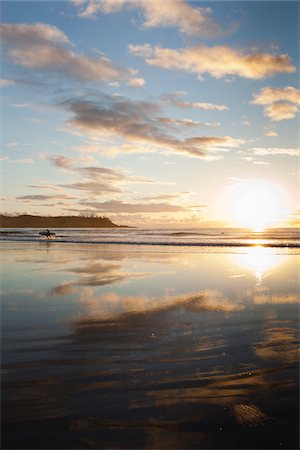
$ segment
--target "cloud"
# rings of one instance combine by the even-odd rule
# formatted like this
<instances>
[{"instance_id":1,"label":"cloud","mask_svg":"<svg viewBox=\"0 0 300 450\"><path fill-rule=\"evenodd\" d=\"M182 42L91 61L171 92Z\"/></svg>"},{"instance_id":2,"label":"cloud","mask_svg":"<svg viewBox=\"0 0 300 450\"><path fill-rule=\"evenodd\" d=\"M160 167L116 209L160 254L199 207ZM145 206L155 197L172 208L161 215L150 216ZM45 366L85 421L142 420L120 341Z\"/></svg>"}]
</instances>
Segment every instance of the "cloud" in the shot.
<instances>
[{"instance_id":1,"label":"cloud","mask_svg":"<svg viewBox=\"0 0 300 450\"><path fill-rule=\"evenodd\" d=\"M299 111L300 99L300 90L297 89L291 86L289 86L282 88L277 88L267 87L263 88L260 92L254 95L254 99L251 103L264 106L264 115L269 118L273 121L277 121L291 119L295 117Z\"/></svg>"},{"instance_id":2,"label":"cloud","mask_svg":"<svg viewBox=\"0 0 300 450\"><path fill-rule=\"evenodd\" d=\"M20 159L11 159L11 158L7 156L2 156L4 157L0 157L0 161L6 161L7 163L14 164L31 164L35 161L34 160L30 158Z\"/></svg>"},{"instance_id":3,"label":"cloud","mask_svg":"<svg viewBox=\"0 0 300 450\"><path fill-rule=\"evenodd\" d=\"M143 86L145 84L145 80L142 78L134 78L130 80L129 79L128 84L129 86L138 87Z\"/></svg>"},{"instance_id":4,"label":"cloud","mask_svg":"<svg viewBox=\"0 0 300 450\"><path fill-rule=\"evenodd\" d=\"M100 138L110 138L115 137L129 140L131 146L137 144L150 145L165 151L171 151L188 156L203 158L209 158L215 156L208 153L240 146L245 141L226 136L221 137L215 136L193 136L183 139L176 138L174 134L174 121L161 118L159 105L153 103L133 101L119 96L111 96L105 95L98 102L79 99L69 99L61 103L61 106L72 113L73 117L69 122L69 126L84 134Z\"/></svg>"},{"instance_id":5,"label":"cloud","mask_svg":"<svg viewBox=\"0 0 300 450\"><path fill-rule=\"evenodd\" d=\"M230 109L228 107L224 105L220 105L212 103L205 102L191 101L183 101L182 98L186 93L184 92L179 92L181 91L173 93L165 94L162 97L163 101L165 101L180 108L195 108L205 110L216 110L221 111Z\"/></svg>"},{"instance_id":6,"label":"cloud","mask_svg":"<svg viewBox=\"0 0 300 450\"><path fill-rule=\"evenodd\" d=\"M62 296L74 294L76 291L75 287L74 287L72 282L66 282L62 284L55 287L50 290L50 295L53 295Z\"/></svg>"},{"instance_id":7,"label":"cloud","mask_svg":"<svg viewBox=\"0 0 300 450\"><path fill-rule=\"evenodd\" d=\"M10 142L4 145L8 148L14 148L19 146L20 145L19 142Z\"/></svg>"},{"instance_id":8,"label":"cloud","mask_svg":"<svg viewBox=\"0 0 300 450\"><path fill-rule=\"evenodd\" d=\"M122 201L112 200L111 201L101 202L95 202L83 201L79 203L82 205L96 210L100 213L104 212L117 213L130 213L128 214L137 213L150 213L173 212L180 212L187 211L187 209L181 206L169 204L170 203L127 203Z\"/></svg>"},{"instance_id":9,"label":"cloud","mask_svg":"<svg viewBox=\"0 0 300 450\"><path fill-rule=\"evenodd\" d=\"M75 161L75 158L69 157L67 157L63 155L53 155L55 156L51 156L48 158L52 165L56 166L57 167L66 169L70 168L74 165Z\"/></svg>"},{"instance_id":10,"label":"cloud","mask_svg":"<svg viewBox=\"0 0 300 450\"><path fill-rule=\"evenodd\" d=\"M58 74L77 79L81 81L106 81L114 79L119 80L123 80L133 86L141 86L145 81L141 78L135 78L133 74L137 73L131 69L119 67L103 54L96 58L82 54L77 54L65 46L72 46L67 36L55 26L40 23L32 24L0 24L1 38L8 49L10 58L17 64L31 69L55 71Z\"/></svg>"},{"instance_id":11,"label":"cloud","mask_svg":"<svg viewBox=\"0 0 300 450\"><path fill-rule=\"evenodd\" d=\"M279 135L278 134L276 131L271 129L268 129L264 132L265 136L271 137L275 137Z\"/></svg>"},{"instance_id":12,"label":"cloud","mask_svg":"<svg viewBox=\"0 0 300 450\"><path fill-rule=\"evenodd\" d=\"M31 164L35 161L34 160L30 158L27 158L23 159L9 160L9 163L16 164Z\"/></svg>"},{"instance_id":13,"label":"cloud","mask_svg":"<svg viewBox=\"0 0 300 450\"><path fill-rule=\"evenodd\" d=\"M227 106L223 105L219 105L210 103L198 102L197 102L177 101L173 103L180 108L196 108L206 110L217 110L219 111L226 110L230 109Z\"/></svg>"},{"instance_id":14,"label":"cloud","mask_svg":"<svg viewBox=\"0 0 300 450\"><path fill-rule=\"evenodd\" d=\"M164 0L163 2L144 0L102 0L101 2L92 0L82 2L75 1L74 4L79 5L80 9L79 16L85 18L91 18L96 16L99 12L105 14L117 13L127 6L131 9L137 9L142 10L143 16L143 28L166 27L174 27L179 28L180 32L184 34L208 38L219 36L225 33L221 26L214 20L212 8L193 7L183 0ZM233 28L227 32L234 31L234 26Z\"/></svg>"},{"instance_id":15,"label":"cloud","mask_svg":"<svg viewBox=\"0 0 300 450\"><path fill-rule=\"evenodd\" d=\"M20 196L16 197L16 199L29 202L34 201L56 200L61 199L74 199L74 197L69 196L65 194L48 195L40 194L32 194L34 195L30 195Z\"/></svg>"},{"instance_id":16,"label":"cloud","mask_svg":"<svg viewBox=\"0 0 300 450\"><path fill-rule=\"evenodd\" d=\"M268 117L273 121L279 121L283 120L292 119L295 117L299 110L299 108L297 105L285 102L277 102L270 105L267 105L264 109L264 114Z\"/></svg>"},{"instance_id":17,"label":"cloud","mask_svg":"<svg viewBox=\"0 0 300 450\"><path fill-rule=\"evenodd\" d=\"M215 128L220 126L220 123L202 122L194 121L190 119L175 119L171 118L161 117L162 118L158 118L158 119L161 123L170 125L171 126L175 126L194 127L205 126L209 127L213 127Z\"/></svg>"},{"instance_id":18,"label":"cloud","mask_svg":"<svg viewBox=\"0 0 300 450\"><path fill-rule=\"evenodd\" d=\"M142 200L147 201L159 201L178 200L183 196L191 193L163 193L165 194L154 195L146 197L143 197Z\"/></svg>"},{"instance_id":19,"label":"cloud","mask_svg":"<svg viewBox=\"0 0 300 450\"><path fill-rule=\"evenodd\" d=\"M52 190L61 192L62 190L61 188L55 187L57 186L38 184L40 185L28 185L26 186L32 188L36 189L40 189L38 190L43 189Z\"/></svg>"},{"instance_id":20,"label":"cloud","mask_svg":"<svg viewBox=\"0 0 300 450\"><path fill-rule=\"evenodd\" d=\"M1 33L1 39L5 42L9 42L12 46L15 42L16 46L20 44L24 47L29 46L36 42L49 42L70 43L68 38L65 33L64 33L55 26L50 25L41 23L31 24L10 24L2 23L0 27Z\"/></svg>"},{"instance_id":21,"label":"cloud","mask_svg":"<svg viewBox=\"0 0 300 450\"><path fill-rule=\"evenodd\" d=\"M118 194L122 193L122 190L111 183L103 181L84 180L82 181L77 181L72 183L66 184L62 184L61 187L71 189L87 191L88 192L92 195L100 196L108 194Z\"/></svg>"},{"instance_id":22,"label":"cloud","mask_svg":"<svg viewBox=\"0 0 300 450\"><path fill-rule=\"evenodd\" d=\"M285 54L275 55L267 53L249 52L243 49L236 49L226 46L214 46L210 47L202 45L175 50L170 48L152 47L148 44L143 45L129 45L129 52L134 55L143 57L147 64L170 70L178 70L197 74L199 78L206 73L216 78L221 78L229 76L238 76L251 79L261 79L279 73L294 73L296 69L289 56Z\"/></svg>"},{"instance_id":23,"label":"cloud","mask_svg":"<svg viewBox=\"0 0 300 450\"><path fill-rule=\"evenodd\" d=\"M274 103L278 101L284 101L293 103L300 104L300 90L290 86L288 86L283 88L279 88L265 87L257 94L254 97L253 103L261 105L268 105Z\"/></svg>"},{"instance_id":24,"label":"cloud","mask_svg":"<svg viewBox=\"0 0 300 450\"><path fill-rule=\"evenodd\" d=\"M98 153L102 155L105 154L105 155L113 158L120 154L143 153L148 153L154 150L150 146L140 143L132 143L113 145L111 143L107 142L104 143L101 138L99 139L95 136L89 136L94 139L77 146L78 150L86 155L86 153Z\"/></svg>"},{"instance_id":25,"label":"cloud","mask_svg":"<svg viewBox=\"0 0 300 450\"><path fill-rule=\"evenodd\" d=\"M293 148L253 148L252 151L255 155L260 156L270 156L279 155L296 156L300 156L300 149Z\"/></svg>"},{"instance_id":26,"label":"cloud","mask_svg":"<svg viewBox=\"0 0 300 450\"><path fill-rule=\"evenodd\" d=\"M12 80L0 78L0 87L4 87L6 86L13 85L16 83Z\"/></svg>"},{"instance_id":27,"label":"cloud","mask_svg":"<svg viewBox=\"0 0 300 450\"><path fill-rule=\"evenodd\" d=\"M71 183L65 184L61 184L60 187L70 189L85 191L94 198L107 195L114 196L119 195L123 193L121 186L125 184L149 184L160 183L153 179L141 176L133 176L122 170L118 170L106 167L89 166L89 167L73 167L71 169L74 174L80 174L80 179Z\"/></svg>"}]
</instances>

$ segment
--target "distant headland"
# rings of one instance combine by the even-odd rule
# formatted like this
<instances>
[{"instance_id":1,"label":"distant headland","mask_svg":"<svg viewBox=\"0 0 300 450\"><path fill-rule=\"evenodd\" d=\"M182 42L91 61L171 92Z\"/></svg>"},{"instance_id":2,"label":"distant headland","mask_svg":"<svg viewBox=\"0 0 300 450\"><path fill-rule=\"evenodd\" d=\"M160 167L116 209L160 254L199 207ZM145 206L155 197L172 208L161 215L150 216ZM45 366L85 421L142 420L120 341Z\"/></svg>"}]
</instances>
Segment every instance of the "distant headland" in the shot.
<instances>
[{"instance_id":1,"label":"distant headland","mask_svg":"<svg viewBox=\"0 0 300 450\"><path fill-rule=\"evenodd\" d=\"M23 215L0 215L0 227L3 228L113 228L120 227L112 222L109 218L105 217L83 216L38 216L25 214Z\"/></svg>"}]
</instances>

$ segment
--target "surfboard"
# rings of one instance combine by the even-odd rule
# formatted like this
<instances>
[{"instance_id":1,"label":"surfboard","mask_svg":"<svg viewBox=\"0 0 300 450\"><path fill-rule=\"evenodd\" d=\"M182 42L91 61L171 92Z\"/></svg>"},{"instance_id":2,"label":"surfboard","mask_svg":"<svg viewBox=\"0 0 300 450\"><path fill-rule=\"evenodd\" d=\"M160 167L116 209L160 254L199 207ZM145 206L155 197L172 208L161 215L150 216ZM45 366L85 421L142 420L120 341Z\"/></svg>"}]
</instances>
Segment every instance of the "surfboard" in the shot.
<instances>
[{"instance_id":1,"label":"surfboard","mask_svg":"<svg viewBox=\"0 0 300 450\"><path fill-rule=\"evenodd\" d=\"M49 232L39 232L39 235L46 236L55 236L56 233L52 232L48 233Z\"/></svg>"}]
</instances>

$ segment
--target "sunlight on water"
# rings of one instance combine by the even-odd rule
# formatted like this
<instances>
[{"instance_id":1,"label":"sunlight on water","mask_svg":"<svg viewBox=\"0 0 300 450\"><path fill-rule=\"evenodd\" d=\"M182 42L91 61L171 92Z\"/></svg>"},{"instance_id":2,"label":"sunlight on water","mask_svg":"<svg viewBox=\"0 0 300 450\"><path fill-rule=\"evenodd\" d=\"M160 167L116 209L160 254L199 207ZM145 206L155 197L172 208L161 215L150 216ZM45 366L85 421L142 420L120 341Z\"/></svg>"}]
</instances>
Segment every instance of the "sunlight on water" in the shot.
<instances>
[{"instance_id":1,"label":"sunlight on water","mask_svg":"<svg viewBox=\"0 0 300 450\"><path fill-rule=\"evenodd\" d=\"M260 282L265 274L269 272L276 267L282 264L289 257L286 255L280 255L271 253L270 249L259 246L255 246L247 249L247 253L237 254L231 255L231 260L243 269L252 272L255 276L258 282Z\"/></svg>"}]
</instances>

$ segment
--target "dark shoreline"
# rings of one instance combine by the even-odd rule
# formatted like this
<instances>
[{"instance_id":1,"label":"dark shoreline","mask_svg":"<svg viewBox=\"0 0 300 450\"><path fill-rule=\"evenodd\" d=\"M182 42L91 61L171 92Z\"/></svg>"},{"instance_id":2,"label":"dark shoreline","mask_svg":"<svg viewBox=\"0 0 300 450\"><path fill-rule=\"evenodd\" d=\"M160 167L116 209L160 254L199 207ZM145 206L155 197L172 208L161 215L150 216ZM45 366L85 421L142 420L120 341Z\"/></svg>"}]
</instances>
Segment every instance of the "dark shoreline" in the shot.
<instances>
[{"instance_id":1,"label":"dark shoreline","mask_svg":"<svg viewBox=\"0 0 300 450\"><path fill-rule=\"evenodd\" d=\"M113 223L109 218L105 217L58 216L38 216L25 214L25 215L12 216L0 215L0 228L71 228L117 228L120 226Z\"/></svg>"}]
</instances>

